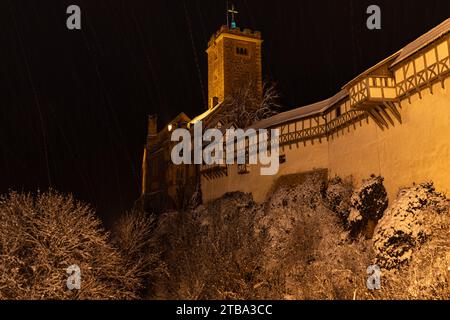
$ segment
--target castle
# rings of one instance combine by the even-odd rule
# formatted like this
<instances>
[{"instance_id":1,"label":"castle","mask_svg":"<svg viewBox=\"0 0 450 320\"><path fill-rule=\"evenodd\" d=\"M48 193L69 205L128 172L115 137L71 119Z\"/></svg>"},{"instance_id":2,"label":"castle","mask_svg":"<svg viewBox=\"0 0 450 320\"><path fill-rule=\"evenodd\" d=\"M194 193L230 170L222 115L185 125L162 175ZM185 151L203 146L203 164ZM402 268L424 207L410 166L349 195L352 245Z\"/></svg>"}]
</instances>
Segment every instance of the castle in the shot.
<instances>
[{"instance_id":1,"label":"castle","mask_svg":"<svg viewBox=\"0 0 450 320\"><path fill-rule=\"evenodd\" d=\"M389 198L394 197L400 188L426 181L433 181L439 191L450 193L450 18L436 27L350 81L334 96L328 99L279 114L253 124L252 129L280 129L280 170L276 176L261 176L258 165L175 165L171 163L170 152L175 143L170 140L171 131L177 128L191 128L192 124L201 120L207 128L221 128L220 116L221 108L227 96L243 85L250 83L252 92L256 98L262 97L261 34L247 29L241 30L233 26L222 26L208 43L208 111L192 119L182 112L158 133L156 116L149 116L147 144L144 149L141 199L147 208L181 209L191 195L200 187L204 203L218 198L228 192L238 191L252 193L255 201L261 202L268 198L271 189L280 177L322 169L327 171L329 177L338 176L352 180L356 186L372 174L384 176Z\"/></svg>"}]
</instances>

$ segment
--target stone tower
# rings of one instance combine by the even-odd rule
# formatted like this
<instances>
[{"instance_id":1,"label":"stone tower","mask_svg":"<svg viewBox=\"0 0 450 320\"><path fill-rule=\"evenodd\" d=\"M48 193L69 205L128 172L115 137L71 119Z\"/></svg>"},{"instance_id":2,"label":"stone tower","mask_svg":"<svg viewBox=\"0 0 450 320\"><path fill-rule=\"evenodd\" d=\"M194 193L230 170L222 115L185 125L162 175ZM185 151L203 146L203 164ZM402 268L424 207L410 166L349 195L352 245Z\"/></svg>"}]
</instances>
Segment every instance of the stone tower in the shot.
<instances>
[{"instance_id":1,"label":"stone tower","mask_svg":"<svg viewBox=\"0 0 450 320\"><path fill-rule=\"evenodd\" d=\"M223 102L225 98L239 88L251 87L251 92L254 92L256 98L262 98L262 77L261 48L262 42L260 32L253 32L247 28L242 31L238 28L231 28L223 25L218 32L214 34L209 42L207 51L208 57L208 108L210 109Z\"/></svg>"}]
</instances>

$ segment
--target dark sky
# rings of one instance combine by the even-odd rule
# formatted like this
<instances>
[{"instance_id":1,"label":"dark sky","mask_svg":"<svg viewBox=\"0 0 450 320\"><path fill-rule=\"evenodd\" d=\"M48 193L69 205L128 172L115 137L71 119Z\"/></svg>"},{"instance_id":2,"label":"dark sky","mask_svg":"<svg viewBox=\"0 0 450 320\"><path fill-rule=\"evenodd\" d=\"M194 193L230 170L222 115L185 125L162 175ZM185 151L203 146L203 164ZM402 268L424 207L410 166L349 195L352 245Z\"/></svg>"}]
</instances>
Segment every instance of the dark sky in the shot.
<instances>
[{"instance_id":1,"label":"dark sky","mask_svg":"<svg viewBox=\"0 0 450 320\"><path fill-rule=\"evenodd\" d=\"M65 192L71 192L78 198L92 204L102 217L111 217L130 207L139 194L142 151L145 140L147 114L158 113L161 124L183 110L192 117L205 109L204 97L207 93L206 44L211 34L225 23L225 0L1 0L0 5L0 37L2 45L0 51L0 194L9 189L31 191L50 187ZM263 72L266 79L277 83L288 109L330 97L356 75L399 49L450 16L450 0L399 1L363 0L293 1L234 0L239 13L237 25L261 31L265 41L263 47ZM69 31L66 27L66 7L75 3L82 8L82 31ZM366 7L376 3L382 8L382 31L366 30Z\"/></svg>"}]
</instances>

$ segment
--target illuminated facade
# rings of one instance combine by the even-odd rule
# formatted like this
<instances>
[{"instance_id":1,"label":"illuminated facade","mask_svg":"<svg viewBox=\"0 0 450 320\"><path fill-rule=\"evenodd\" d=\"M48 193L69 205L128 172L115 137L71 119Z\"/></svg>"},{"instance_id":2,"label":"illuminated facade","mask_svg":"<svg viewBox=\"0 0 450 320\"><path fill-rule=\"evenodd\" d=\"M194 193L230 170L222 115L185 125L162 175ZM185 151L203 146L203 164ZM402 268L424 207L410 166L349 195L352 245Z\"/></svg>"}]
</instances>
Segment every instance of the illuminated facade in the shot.
<instances>
[{"instance_id":1,"label":"illuminated facade","mask_svg":"<svg viewBox=\"0 0 450 320\"><path fill-rule=\"evenodd\" d=\"M441 24L349 82L334 96L329 99L282 113L254 124L253 128L280 129L280 151L282 162L277 176L260 176L258 165L250 166L243 170L237 165L202 166L195 171L196 181L200 182L204 203L216 199L228 192L240 191L252 193L256 201L261 202L269 196L271 188L281 176L301 173L317 169L327 169L329 177L337 175L353 180L356 185L363 179L375 174L383 176L389 196L393 198L400 188L427 181L433 181L439 191L450 193L450 57L450 18ZM208 124L212 114L220 114L220 105L224 98L244 82L251 82L256 95L262 95L261 70L261 35L250 31L231 30L224 26L210 41L208 49L208 82L209 110L190 122L202 119ZM151 164L153 152L147 143L144 176ZM143 194L147 194L154 189L143 188Z\"/></svg>"},{"instance_id":2,"label":"illuminated facade","mask_svg":"<svg viewBox=\"0 0 450 320\"><path fill-rule=\"evenodd\" d=\"M171 163L170 153L174 144L170 140L170 132L177 128L190 128L193 123L202 120L204 127L217 127L220 117L221 105L227 96L232 95L235 90L245 87L250 89L256 100L262 96L261 33L249 30L222 26L219 31L211 37L206 52L208 56L208 102L207 111L192 119L183 113L164 126L161 131L157 131L157 116L149 116L148 137L144 152L142 171L142 184L141 201L148 210L159 211L163 209L179 209L185 207L200 182L201 173L205 174L210 173L214 176L227 166L214 166L210 168L188 165L176 166Z\"/></svg>"}]
</instances>

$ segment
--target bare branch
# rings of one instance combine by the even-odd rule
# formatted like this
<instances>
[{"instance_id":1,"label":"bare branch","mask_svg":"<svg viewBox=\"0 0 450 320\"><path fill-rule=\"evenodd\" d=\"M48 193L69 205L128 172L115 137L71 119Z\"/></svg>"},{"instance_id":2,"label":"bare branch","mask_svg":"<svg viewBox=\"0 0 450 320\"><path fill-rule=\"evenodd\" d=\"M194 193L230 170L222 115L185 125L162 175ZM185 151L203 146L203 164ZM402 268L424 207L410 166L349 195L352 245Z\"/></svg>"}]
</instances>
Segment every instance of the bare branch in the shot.
<instances>
[{"instance_id":1,"label":"bare branch","mask_svg":"<svg viewBox=\"0 0 450 320\"><path fill-rule=\"evenodd\" d=\"M222 106L222 110L218 116L223 124L228 127L234 124L236 126L240 128L245 128L257 122L275 115L280 111L281 107L279 103L280 96L275 86L270 83L265 83L263 97L256 97L253 90L251 83L238 89L232 94L226 97Z\"/></svg>"}]
</instances>

